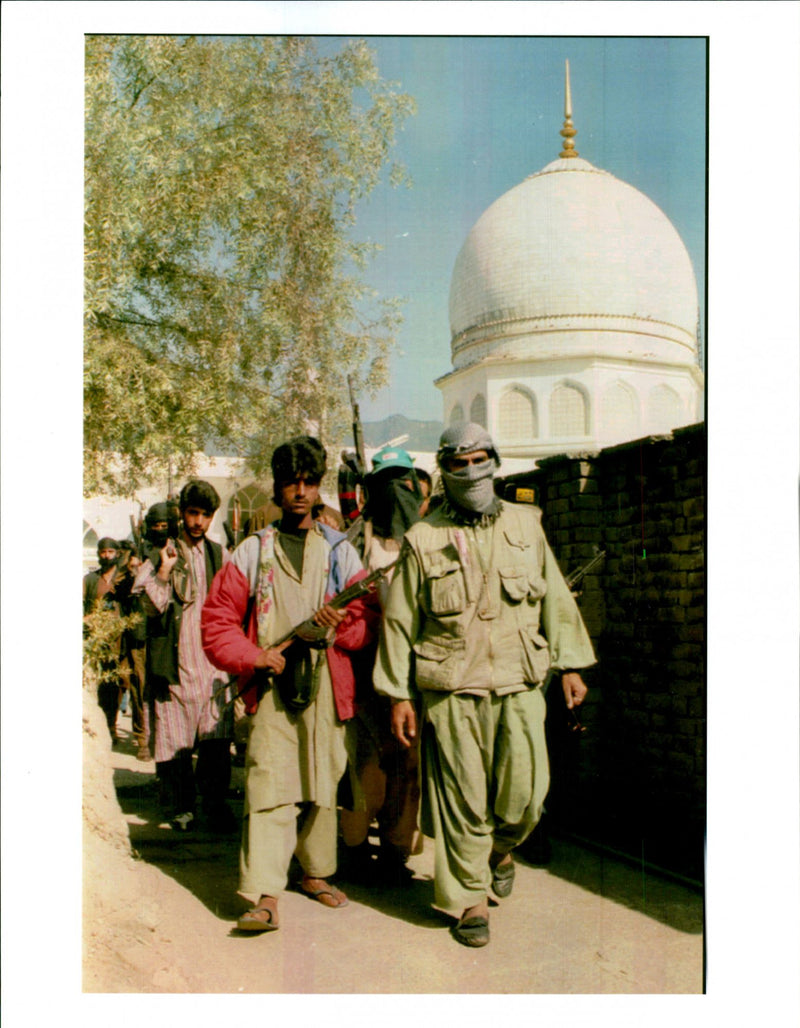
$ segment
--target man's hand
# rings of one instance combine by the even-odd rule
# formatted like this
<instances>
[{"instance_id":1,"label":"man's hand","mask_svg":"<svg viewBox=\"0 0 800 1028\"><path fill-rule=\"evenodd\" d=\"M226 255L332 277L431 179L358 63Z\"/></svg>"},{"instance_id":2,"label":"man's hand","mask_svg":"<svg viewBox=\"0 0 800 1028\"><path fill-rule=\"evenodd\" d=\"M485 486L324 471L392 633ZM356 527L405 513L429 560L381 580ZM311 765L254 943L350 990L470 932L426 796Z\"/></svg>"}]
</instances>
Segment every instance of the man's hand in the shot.
<instances>
[{"instance_id":1,"label":"man's hand","mask_svg":"<svg viewBox=\"0 0 800 1028\"><path fill-rule=\"evenodd\" d=\"M157 573L157 577L165 582L169 581L170 574L177 561L178 555L177 549L172 541L168 541L164 547L160 550L160 565Z\"/></svg>"},{"instance_id":2,"label":"man's hand","mask_svg":"<svg viewBox=\"0 0 800 1028\"><path fill-rule=\"evenodd\" d=\"M340 532L340 528L334 516L323 510L317 517L316 521L336 530Z\"/></svg>"},{"instance_id":3,"label":"man's hand","mask_svg":"<svg viewBox=\"0 0 800 1028\"><path fill-rule=\"evenodd\" d=\"M315 624L328 627L335 630L338 626L345 618L347 613L345 609L337 609L327 604L314 614L312 619Z\"/></svg>"},{"instance_id":4,"label":"man's hand","mask_svg":"<svg viewBox=\"0 0 800 1028\"><path fill-rule=\"evenodd\" d=\"M409 700L401 700L393 701L391 711L391 729L393 734L404 747L409 748L412 744L416 737L417 729L415 708Z\"/></svg>"},{"instance_id":5,"label":"man's hand","mask_svg":"<svg viewBox=\"0 0 800 1028\"><path fill-rule=\"evenodd\" d=\"M284 670L285 664L285 659L280 651L274 648L263 648L254 663L254 668L267 669L279 674Z\"/></svg>"},{"instance_id":6,"label":"man's hand","mask_svg":"<svg viewBox=\"0 0 800 1028\"><path fill-rule=\"evenodd\" d=\"M562 676L562 687L568 710L578 706L583 702L589 690L582 679L580 674L576 672L565 672Z\"/></svg>"}]
</instances>

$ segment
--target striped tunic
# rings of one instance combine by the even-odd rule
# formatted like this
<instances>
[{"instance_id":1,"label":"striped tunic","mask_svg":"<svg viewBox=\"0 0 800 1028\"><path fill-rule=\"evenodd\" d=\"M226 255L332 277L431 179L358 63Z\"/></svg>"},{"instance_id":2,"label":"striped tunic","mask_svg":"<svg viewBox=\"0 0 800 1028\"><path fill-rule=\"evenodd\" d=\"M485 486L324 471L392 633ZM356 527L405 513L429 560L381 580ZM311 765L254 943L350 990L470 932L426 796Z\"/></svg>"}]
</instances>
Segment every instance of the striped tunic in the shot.
<instances>
[{"instance_id":1,"label":"striped tunic","mask_svg":"<svg viewBox=\"0 0 800 1028\"><path fill-rule=\"evenodd\" d=\"M207 594L205 542L193 547L179 542L190 569L194 585L194 601L183 607L178 645L179 683L170 683L168 696L153 700L150 728L155 737L150 742L156 762L170 761L182 749L192 749L198 740L233 737L233 688L226 673L218 670L210 663L203 650L201 638L201 613ZM138 573L133 591L142 595L143 608L147 615L161 615L173 598L173 582L161 582L151 562L146 560ZM222 560L224 565L230 556L223 547Z\"/></svg>"}]
</instances>

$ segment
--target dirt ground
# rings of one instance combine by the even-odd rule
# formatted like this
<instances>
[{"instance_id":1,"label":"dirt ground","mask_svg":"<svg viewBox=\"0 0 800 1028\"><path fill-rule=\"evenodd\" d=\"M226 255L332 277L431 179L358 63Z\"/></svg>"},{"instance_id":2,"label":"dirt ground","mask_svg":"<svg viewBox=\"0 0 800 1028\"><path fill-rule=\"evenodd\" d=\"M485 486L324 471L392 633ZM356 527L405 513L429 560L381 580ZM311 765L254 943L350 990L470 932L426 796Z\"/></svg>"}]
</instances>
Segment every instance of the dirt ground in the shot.
<instances>
[{"instance_id":1,"label":"dirt ground","mask_svg":"<svg viewBox=\"0 0 800 1028\"><path fill-rule=\"evenodd\" d=\"M83 993L235 993L340 994L369 993L627 994L664 993L699 994L703 988L702 900L696 891L557 840L549 867L533 867L520 858L513 896L491 908L492 943L479 951L459 946L450 935L451 918L432 906L432 844L411 861L415 879L408 887L375 889L342 882L351 900L348 908L332 911L291 890L280 897L280 931L257 935L238 933L234 921L248 905L236 894L239 835L215 836L201 830L179 835L160 822L153 764L136 761L129 737L130 719L120 718L123 747L111 752L102 715L89 696L84 704L84 830ZM235 769L229 802L238 816L241 812L243 771Z\"/></svg>"}]
</instances>

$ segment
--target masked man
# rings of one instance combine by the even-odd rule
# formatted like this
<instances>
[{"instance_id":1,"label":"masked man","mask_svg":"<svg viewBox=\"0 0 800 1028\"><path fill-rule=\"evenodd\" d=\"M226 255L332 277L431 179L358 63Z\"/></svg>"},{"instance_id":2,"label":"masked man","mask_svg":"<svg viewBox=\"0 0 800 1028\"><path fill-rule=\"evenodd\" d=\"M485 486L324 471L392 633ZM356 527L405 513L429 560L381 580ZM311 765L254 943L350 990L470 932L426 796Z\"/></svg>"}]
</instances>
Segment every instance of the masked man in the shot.
<instances>
[{"instance_id":1,"label":"masked man","mask_svg":"<svg viewBox=\"0 0 800 1028\"><path fill-rule=\"evenodd\" d=\"M358 803L344 804L341 813L341 830L351 877L368 881L375 877L389 885L404 885L411 879L406 863L410 855L421 851L422 839L417 829L419 798L417 746L403 747L391 733L389 700L375 693L372 683L373 650L369 667L362 667L358 679L355 726L357 738L356 765L350 769L357 782L352 794L361 796ZM403 448L385 446L372 457L373 468L363 481L367 498L364 508L364 562L368 572L391 565L399 558L404 533L420 519L424 498L413 460ZM375 860L368 838L370 826L377 819L380 844ZM378 587L379 601L384 606L393 569Z\"/></svg>"},{"instance_id":2,"label":"masked man","mask_svg":"<svg viewBox=\"0 0 800 1028\"><path fill-rule=\"evenodd\" d=\"M122 642L121 676L126 688L129 692L131 711L132 733L137 749L137 759L144 761L152 760L148 742L149 724L146 702L146 658L147 618L142 609L140 595L134 595L132 591L142 562L137 553L133 551L133 544L127 541L127 548L122 550L122 558L119 563L119 575L117 593L123 615L127 618L133 617L133 623L124 632Z\"/></svg>"},{"instance_id":3,"label":"masked man","mask_svg":"<svg viewBox=\"0 0 800 1028\"><path fill-rule=\"evenodd\" d=\"M83 611L85 616L98 608L113 612L119 617L123 613L120 598L117 592L121 576L118 565L119 549L117 540L105 536L98 541L97 552L99 568L88 573L83 580ZM117 717L123 687L119 674L119 646L112 661L104 663L102 670L108 674L114 671L114 676L100 682L98 686L98 703L105 716L113 747L117 747L120 742L117 732Z\"/></svg>"},{"instance_id":4,"label":"masked man","mask_svg":"<svg viewBox=\"0 0 800 1028\"><path fill-rule=\"evenodd\" d=\"M302 868L299 889L325 906L338 909L348 904L346 895L328 880L337 866L337 787L347 764L346 724L354 715L355 684L349 651L360 649L374 638L377 614L370 621L365 601L356 601L345 609L335 609L328 601L365 574L356 553L341 533L312 519L326 465L326 452L316 439L303 436L279 445L272 457L274 498L281 511L280 519L241 542L214 584L203 612L203 640L206 652L216 666L238 676L237 685L253 714L246 759L245 809L240 860L240 893L255 904L236 924L241 931L269 931L278 928L278 896L286 887L293 854ZM283 645L294 627L310 620L323 630L318 647L296 638Z\"/></svg>"},{"instance_id":5,"label":"masked man","mask_svg":"<svg viewBox=\"0 0 800 1028\"><path fill-rule=\"evenodd\" d=\"M376 690L392 699L392 730L404 746L413 746L418 730L414 699L421 701L421 744L424 775L423 826L435 840L435 897L438 907L462 913L452 933L463 945L482 946L489 942L488 895L490 887L501 898L511 894L514 872L511 850L528 836L539 819L549 784L543 686L551 668L559 674L568 708L581 704L588 690L576 670L595 663L592 646L577 607L544 536L537 510L501 502L494 493L493 477L500 460L490 436L480 425L453 425L442 435L437 457L445 493L444 502L405 535L407 551L389 591L374 678Z\"/></svg>"},{"instance_id":6,"label":"masked man","mask_svg":"<svg viewBox=\"0 0 800 1028\"><path fill-rule=\"evenodd\" d=\"M217 673L203 652L201 638L201 611L213 579L229 556L220 545L205 537L220 502L216 489L205 481L190 481L181 491L179 503L182 527L176 541L154 531L161 513L156 510L147 530L150 538L164 543L158 552L151 550L138 573L132 593L141 596L142 609L147 616L147 680L153 717L154 753L166 816L176 830L185 831L194 825L196 809L193 752L196 745L198 753L196 777L208 826L215 833L236 830L236 821L226 801L231 771L232 707L227 675Z\"/></svg>"},{"instance_id":7,"label":"masked man","mask_svg":"<svg viewBox=\"0 0 800 1028\"><path fill-rule=\"evenodd\" d=\"M177 539L180 529L180 523L171 504L165 501L152 504L145 517L144 532L144 558L150 558L152 563L156 562L159 553L169 538Z\"/></svg>"}]
</instances>

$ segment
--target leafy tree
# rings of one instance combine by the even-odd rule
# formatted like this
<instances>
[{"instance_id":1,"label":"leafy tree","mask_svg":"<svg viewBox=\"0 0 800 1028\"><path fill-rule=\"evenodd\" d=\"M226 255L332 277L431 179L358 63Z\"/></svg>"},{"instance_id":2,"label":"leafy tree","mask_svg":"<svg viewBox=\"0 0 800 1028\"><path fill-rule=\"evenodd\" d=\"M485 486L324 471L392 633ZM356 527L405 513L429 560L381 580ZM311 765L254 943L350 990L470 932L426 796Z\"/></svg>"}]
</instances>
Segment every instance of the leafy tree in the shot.
<instances>
[{"instance_id":1,"label":"leafy tree","mask_svg":"<svg viewBox=\"0 0 800 1028\"><path fill-rule=\"evenodd\" d=\"M137 613L122 616L118 611L105 609L98 600L94 607L83 619L83 686L91 687L99 683L118 679L120 675L120 646L123 634L141 621L142 615Z\"/></svg>"},{"instance_id":2,"label":"leafy tree","mask_svg":"<svg viewBox=\"0 0 800 1028\"><path fill-rule=\"evenodd\" d=\"M363 41L346 42L334 55L321 56L313 40L305 38L94 37L86 44L85 231L85 491L126 494L164 474L169 460L176 474L191 473L191 454L212 444L246 456L254 474L266 470L271 449L282 438L314 426L323 439L347 421L347 373L353 373L357 387L373 392L386 382L387 359L400 319L398 300L379 300L359 277L375 248L352 239L356 203L378 183L400 125L414 109L413 100L379 78L373 55ZM403 169L391 167L392 184L404 181Z\"/></svg>"}]
</instances>

